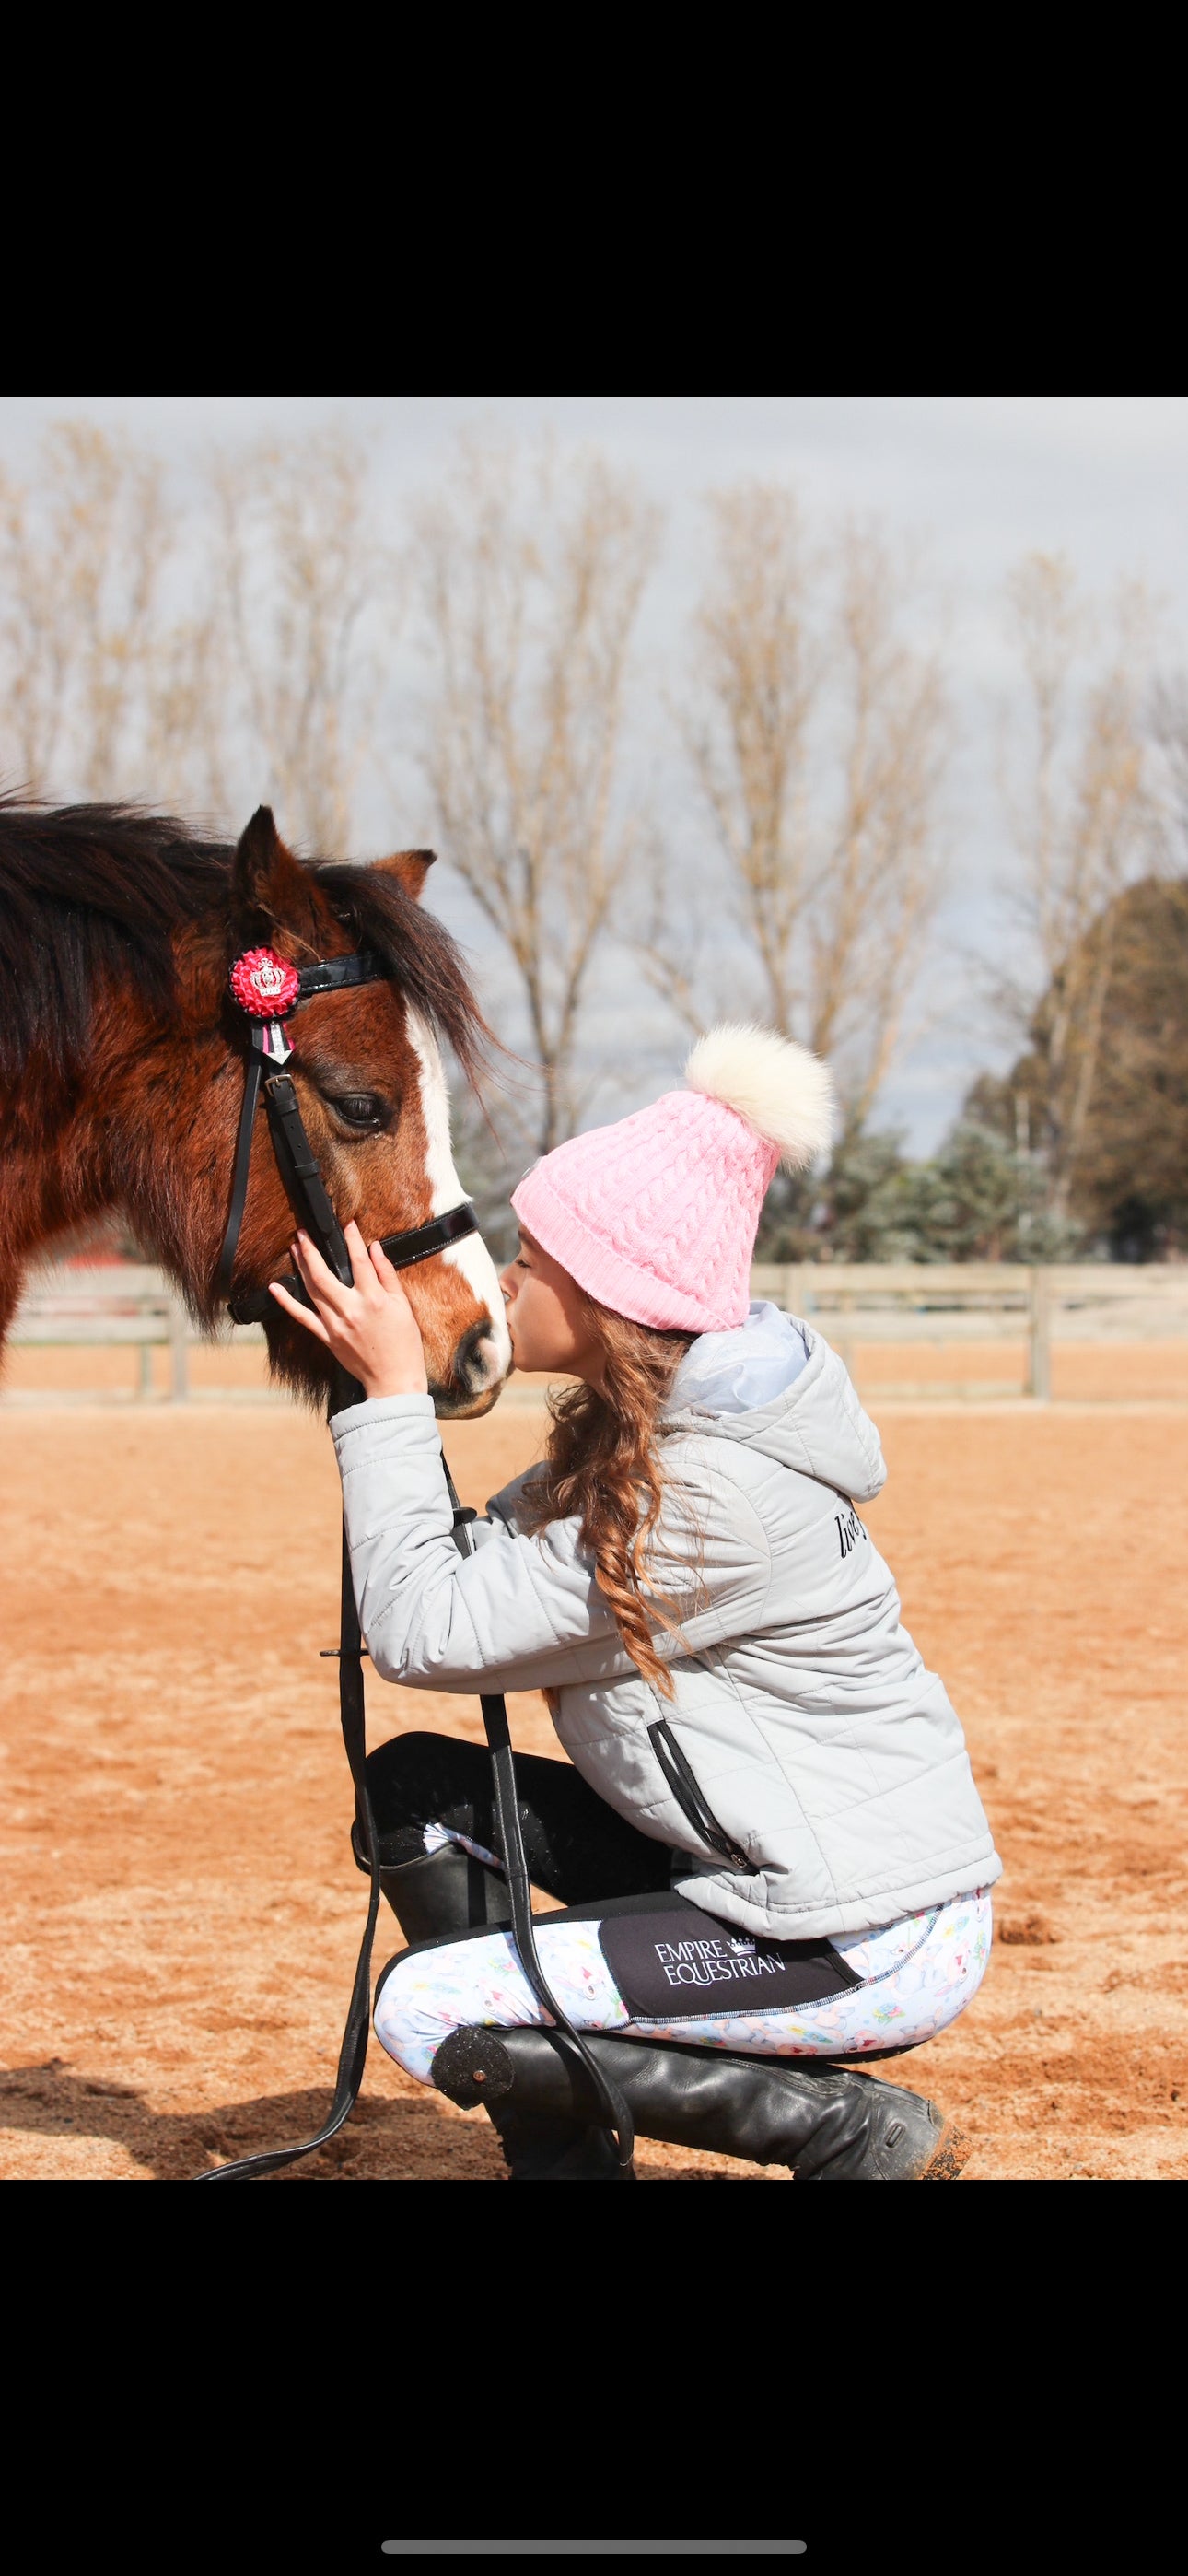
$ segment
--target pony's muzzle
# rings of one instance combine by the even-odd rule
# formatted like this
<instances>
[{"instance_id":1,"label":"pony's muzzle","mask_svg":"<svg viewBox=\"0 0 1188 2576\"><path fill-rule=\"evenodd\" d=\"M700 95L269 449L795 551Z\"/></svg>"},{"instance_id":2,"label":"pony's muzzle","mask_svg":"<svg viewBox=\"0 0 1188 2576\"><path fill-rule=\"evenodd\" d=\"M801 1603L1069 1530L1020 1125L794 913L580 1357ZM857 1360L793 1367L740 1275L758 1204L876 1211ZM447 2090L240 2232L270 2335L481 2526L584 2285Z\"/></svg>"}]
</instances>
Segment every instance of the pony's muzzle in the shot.
<instances>
[{"instance_id":1,"label":"pony's muzzle","mask_svg":"<svg viewBox=\"0 0 1188 2576\"><path fill-rule=\"evenodd\" d=\"M443 1384L431 1384L430 1390L439 1418L458 1418L483 1414L494 1405L507 1373L491 1319L482 1317L465 1332L455 1349L448 1380Z\"/></svg>"}]
</instances>

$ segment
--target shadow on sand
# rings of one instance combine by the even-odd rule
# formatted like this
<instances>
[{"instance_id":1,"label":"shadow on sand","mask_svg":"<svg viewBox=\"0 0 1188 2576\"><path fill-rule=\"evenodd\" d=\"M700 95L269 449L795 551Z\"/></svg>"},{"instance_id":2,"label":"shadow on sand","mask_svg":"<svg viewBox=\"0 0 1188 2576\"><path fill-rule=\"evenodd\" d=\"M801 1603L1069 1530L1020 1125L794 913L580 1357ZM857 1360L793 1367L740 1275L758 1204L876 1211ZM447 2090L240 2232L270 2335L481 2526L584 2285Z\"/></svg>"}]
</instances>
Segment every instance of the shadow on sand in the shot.
<instances>
[{"instance_id":1,"label":"shadow on sand","mask_svg":"<svg viewBox=\"0 0 1188 2576\"><path fill-rule=\"evenodd\" d=\"M182 2181L234 2158L297 2143L315 2131L328 2108L329 2091L317 2089L263 2097L178 2115L155 2112L140 2093L129 2087L80 2076L63 2060L53 2059L40 2064L0 2072L0 2128L74 2139L90 2137L119 2145L153 2179ZM485 2120L452 2117L431 2093L423 2100L363 2099L344 2130L327 2147L274 2180L498 2180L506 2177L497 2144Z\"/></svg>"}]
</instances>

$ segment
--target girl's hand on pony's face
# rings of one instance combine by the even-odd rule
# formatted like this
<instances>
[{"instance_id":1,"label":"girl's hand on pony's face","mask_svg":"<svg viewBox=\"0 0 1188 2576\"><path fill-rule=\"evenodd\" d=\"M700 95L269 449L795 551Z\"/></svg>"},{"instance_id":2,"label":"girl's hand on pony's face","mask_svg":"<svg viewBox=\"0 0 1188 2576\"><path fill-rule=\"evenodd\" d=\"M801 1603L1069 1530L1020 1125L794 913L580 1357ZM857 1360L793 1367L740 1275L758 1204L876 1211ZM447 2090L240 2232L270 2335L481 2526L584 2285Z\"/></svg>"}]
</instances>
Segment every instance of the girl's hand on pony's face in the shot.
<instances>
[{"instance_id":1,"label":"girl's hand on pony's face","mask_svg":"<svg viewBox=\"0 0 1188 2576\"><path fill-rule=\"evenodd\" d=\"M519 1252L500 1277L516 1370L531 1372L568 1372L597 1387L601 1385L604 1356L584 1295L568 1272L522 1231Z\"/></svg>"},{"instance_id":2,"label":"girl's hand on pony's face","mask_svg":"<svg viewBox=\"0 0 1188 2576\"><path fill-rule=\"evenodd\" d=\"M354 1277L354 1287L346 1287L336 1279L311 1240L301 1232L292 1247L294 1262L315 1305L313 1314L278 1283L270 1283L270 1293L290 1316L329 1348L336 1360L362 1385L368 1398L429 1391L420 1330L399 1276L376 1240L368 1248L353 1220L344 1229Z\"/></svg>"}]
</instances>

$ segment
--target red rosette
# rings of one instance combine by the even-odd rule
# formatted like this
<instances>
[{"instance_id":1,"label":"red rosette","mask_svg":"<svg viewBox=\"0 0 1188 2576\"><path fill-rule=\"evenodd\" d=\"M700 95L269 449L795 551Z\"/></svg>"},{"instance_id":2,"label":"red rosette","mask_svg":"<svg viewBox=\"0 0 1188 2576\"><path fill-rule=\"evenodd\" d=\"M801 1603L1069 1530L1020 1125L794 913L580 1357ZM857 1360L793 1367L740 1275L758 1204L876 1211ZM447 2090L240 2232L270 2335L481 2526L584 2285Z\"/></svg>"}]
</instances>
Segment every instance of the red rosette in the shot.
<instances>
[{"instance_id":1,"label":"red rosette","mask_svg":"<svg viewBox=\"0 0 1188 2576\"><path fill-rule=\"evenodd\" d=\"M230 989L237 1004L251 1017L264 1020L280 1020L291 1012L299 998L299 976L294 966L268 947L261 947L243 953L235 960L230 972Z\"/></svg>"}]
</instances>

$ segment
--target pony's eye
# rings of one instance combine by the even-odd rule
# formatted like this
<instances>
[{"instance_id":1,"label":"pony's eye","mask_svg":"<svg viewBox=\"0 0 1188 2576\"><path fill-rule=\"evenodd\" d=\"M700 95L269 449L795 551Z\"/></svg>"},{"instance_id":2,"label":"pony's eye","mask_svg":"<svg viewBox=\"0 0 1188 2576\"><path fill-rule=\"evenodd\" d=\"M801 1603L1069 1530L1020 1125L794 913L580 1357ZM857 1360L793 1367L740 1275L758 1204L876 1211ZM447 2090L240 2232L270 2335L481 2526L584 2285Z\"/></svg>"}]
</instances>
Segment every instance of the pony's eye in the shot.
<instances>
[{"instance_id":1,"label":"pony's eye","mask_svg":"<svg viewBox=\"0 0 1188 2576\"><path fill-rule=\"evenodd\" d=\"M376 1132L388 1125L391 1114L389 1104L377 1095L365 1092L356 1092L332 1096L331 1105L344 1124L360 1132Z\"/></svg>"}]
</instances>

